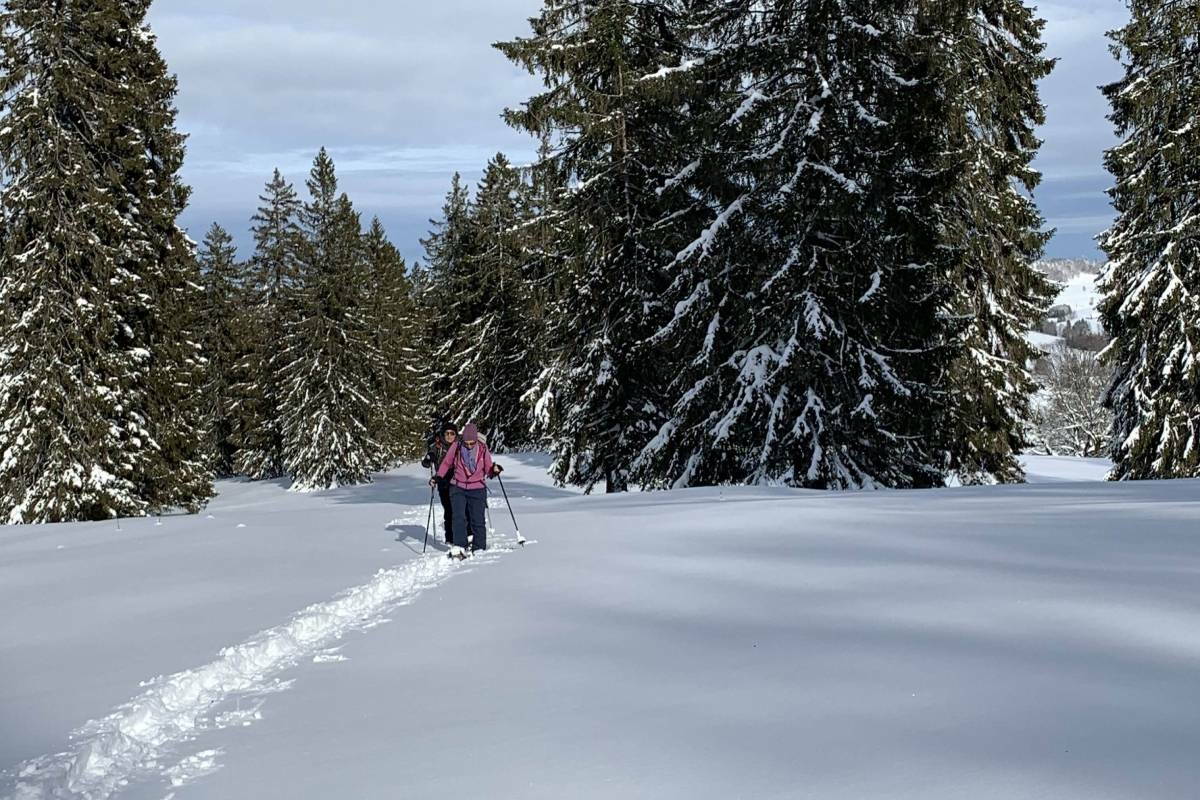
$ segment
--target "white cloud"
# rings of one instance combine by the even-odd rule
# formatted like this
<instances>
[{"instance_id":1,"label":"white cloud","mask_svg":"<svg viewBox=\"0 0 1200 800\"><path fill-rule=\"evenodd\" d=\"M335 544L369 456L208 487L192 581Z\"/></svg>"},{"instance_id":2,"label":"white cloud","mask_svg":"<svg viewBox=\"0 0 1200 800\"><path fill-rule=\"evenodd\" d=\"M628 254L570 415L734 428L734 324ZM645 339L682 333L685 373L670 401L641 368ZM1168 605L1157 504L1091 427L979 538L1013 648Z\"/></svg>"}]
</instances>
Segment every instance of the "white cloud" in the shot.
<instances>
[{"instance_id":1,"label":"white cloud","mask_svg":"<svg viewBox=\"0 0 1200 800\"><path fill-rule=\"evenodd\" d=\"M499 115L503 106L519 104L539 88L537 81L512 65L490 46L493 41L527 34L527 18L538 12L543 0L337 0L176 0L156 3L150 16L165 57L180 77L180 126L191 134L185 175L195 188L190 220L219 218L233 229L244 228L262 185L277 164L300 184L319 146L330 148L346 187L360 206L396 210L394 236L409 235L437 212L453 171L474 175L495 151L502 150L519 160L534 150L529 138L506 127ZM1128 13L1120 0L1061 0L1040 4L1051 56L1061 59L1057 70L1042 86L1049 119L1041 133L1046 143L1038 165L1049 178L1037 197L1048 207L1070 205L1072 215L1058 222L1065 232L1091 225L1107 210L1107 198L1080 189L1080 181L1099 187L1106 185L1101 154L1114 142L1105 101L1096 87L1117 78L1120 69L1108 53L1105 32L1123 24Z\"/></svg>"},{"instance_id":2,"label":"white cloud","mask_svg":"<svg viewBox=\"0 0 1200 800\"><path fill-rule=\"evenodd\" d=\"M1047 22L1045 38L1062 50L1078 45L1089 47L1093 40L1122 25L1128 17L1128 11L1119 0L1077 0L1073 2L1046 2L1037 5L1038 14Z\"/></svg>"},{"instance_id":3,"label":"white cloud","mask_svg":"<svg viewBox=\"0 0 1200 800\"><path fill-rule=\"evenodd\" d=\"M1113 222L1113 215L1093 215L1074 217L1067 217L1048 220L1048 227L1054 228L1064 234L1099 234L1106 230Z\"/></svg>"},{"instance_id":4,"label":"white cloud","mask_svg":"<svg viewBox=\"0 0 1200 800\"><path fill-rule=\"evenodd\" d=\"M498 151L487 146L465 145L437 147L389 148L353 145L349 146L327 148L340 174L355 172L385 174L391 173L448 174L465 168L473 171L481 166ZM191 159L188 168L191 175L251 175L261 177L267 164L278 168L285 174L299 176L308 173L316 153L311 149L293 149L286 151L242 154L227 158L209 160ZM534 148L530 146L527 152L509 154L510 159L520 162L522 158L532 158Z\"/></svg>"}]
</instances>

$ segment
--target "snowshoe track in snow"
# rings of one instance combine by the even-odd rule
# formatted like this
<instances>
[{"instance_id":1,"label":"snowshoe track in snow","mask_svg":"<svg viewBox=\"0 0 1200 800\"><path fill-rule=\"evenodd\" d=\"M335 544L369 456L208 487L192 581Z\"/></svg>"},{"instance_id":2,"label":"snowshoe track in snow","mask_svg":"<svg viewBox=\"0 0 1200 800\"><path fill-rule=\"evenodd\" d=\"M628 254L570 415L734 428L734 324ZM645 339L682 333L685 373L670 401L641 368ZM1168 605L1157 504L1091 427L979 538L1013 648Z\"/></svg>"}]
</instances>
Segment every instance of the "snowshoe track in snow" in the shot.
<instances>
[{"instance_id":1,"label":"snowshoe track in snow","mask_svg":"<svg viewBox=\"0 0 1200 800\"><path fill-rule=\"evenodd\" d=\"M214 750L206 750L169 767L159 762L172 755L173 748L202 736L205 731L249 723L236 713L214 715L216 705L260 696L291 687L279 675L303 663L325 660L338 640L350 632L367 630L385 622L386 614L415 600L424 591L440 584L456 572L490 563L518 548L514 541L503 539L463 564L436 551L390 569L380 570L372 580L298 612L287 624L260 632L243 643L222 650L217 659L205 665L145 683L146 690L100 719L89 721L72 734L73 747L67 752L35 758L16 767L14 792L3 800L48 800L62 798L106 800L134 782L157 777L177 787L186 781L188 773L207 774L219 768ZM426 509L411 509L420 516L423 523ZM261 701L252 708L256 719ZM230 726L221 721L238 717Z\"/></svg>"}]
</instances>

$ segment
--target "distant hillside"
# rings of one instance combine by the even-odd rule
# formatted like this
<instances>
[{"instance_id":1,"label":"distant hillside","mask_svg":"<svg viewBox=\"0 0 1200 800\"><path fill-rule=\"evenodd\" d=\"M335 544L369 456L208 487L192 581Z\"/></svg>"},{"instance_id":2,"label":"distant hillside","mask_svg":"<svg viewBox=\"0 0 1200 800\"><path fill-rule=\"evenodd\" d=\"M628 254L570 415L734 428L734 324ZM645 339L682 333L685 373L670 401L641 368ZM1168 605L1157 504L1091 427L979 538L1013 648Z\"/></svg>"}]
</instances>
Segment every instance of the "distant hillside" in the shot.
<instances>
[{"instance_id":1,"label":"distant hillside","mask_svg":"<svg viewBox=\"0 0 1200 800\"><path fill-rule=\"evenodd\" d=\"M1061 340L1074 349L1097 351L1105 347L1109 339L1104 333L1096 310L1099 298L1096 280L1103 267L1103 261L1080 259L1049 259L1035 263L1037 269L1062 286L1059 296L1035 333L1042 335L1036 342L1039 346L1048 349Z\"/></svg>"},{"instance_id":2,"label":"distant hillside","mask_svg":"<svg viewBox=\"0 0 1200 800\"><path fill-rule=\"evenodd\" d=\"M1055 281L1062 283L1066 283L1081 275L1098 275L1102 268L1104 262L1090 259L1080 258L1076 259L1047 259L1034 263L1035 268Z\"/></svg>"}]
</instances>

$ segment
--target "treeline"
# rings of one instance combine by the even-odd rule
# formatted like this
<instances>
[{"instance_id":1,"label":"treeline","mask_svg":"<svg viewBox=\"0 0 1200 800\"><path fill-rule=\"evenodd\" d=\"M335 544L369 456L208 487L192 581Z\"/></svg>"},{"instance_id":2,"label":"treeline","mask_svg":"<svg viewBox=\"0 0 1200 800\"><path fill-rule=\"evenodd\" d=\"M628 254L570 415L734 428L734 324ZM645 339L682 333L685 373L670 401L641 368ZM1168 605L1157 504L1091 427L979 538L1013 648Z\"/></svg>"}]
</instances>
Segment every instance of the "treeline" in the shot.
<instances>
[{"instance_id":1,"label":"treeline","mask_svg":"<svg viewBox=\"0 0 1200 800\"><path fill-rule=\"evenodd\" d=\"M496 46L545 86L505 118L540 143L535 163L517 168L498 154L473 192L457 178L426 242L427 269L408 269L376 220L365 228L322 150L302 196L276 173L254 218L254 254L240 260L227 233L214 226L197 252L175 223L189 196L179 177L184 137L175 131L174 84L143 21L148 3L9 1L0 13L0 206L0 507L12 523L94 519L203 505L216 475L289 476L298 489L357 482L411 454L430 410L477 422L497 448L548 447L558 481L611 490L757 482L816 488L911 487L1017 481L1030 427L1036 350L1024 336L1046 313L1056 288L1033 268L1049 235L1032 197L1043 107L1036 86L1052 70L1032 8L1019 0L836 0L832 2L697 3L684 0L547 1L526 36ZM1104 241L1111 257L1103 322L1112 335L1114 449L1119 477L1194 476L1200 468L1199 251L1196 3L1139 3L1130 26L1114 35L1128 78L1107 90L1124 143L1108 156L1120 220Z\"/></svg>"},{"instance_id":2,"label":"treeline","mask_svg":"<svg viewBox=\"0 0 1200 800\"><path fill-rule=\"evenodd\" d=\"M425 425L417 412L419 325L410 274L377 219L365 228L347 195L339 191L333 163L324 150L316 157L303 198L276 172L253 219L254 253L240 261L228 233L214 225L199 249L176 224L190 194L180 179L185 137L175 130L177 88L144 21L149 3L100 2L56 4L11 0L0 13L0 154L3 158L0 228L0 509L11 523L93 520L201 507L212 495L214 477L240 473L255 479L287 477L298 490L361 482L418 450Z\"/></svg>"},{"instance_id":3,"label":"treeline","mask_svg":"<svg viewBox=\"0 0 1200 800\"><path fill-rule=\"evenodd\" d=\"M533 437L553 449L555 478L606 490L753 482L824 488L904 487L1019 480L1034 382L1028 368L1037 352L1024 338L1049 306L1054 287L1032 268L1048 236L1028 192L1037 185L1035 127L1044 120L1036 83L1051 70L1032 10L1019 2L690 3L673 0L612 0L547 6L532 21L532 35L496 46L543 81L546 90L506 113L509 123L537 137L542 146L521 202L481 254L460 254L456 224L469 204L460 186L452 190L431 257L431 284L458 298L462 287L487 287L487 301L463 300L437 316L449 320L447 393L461 399L468 386L486 392L498 406L492 425L520 442L530 413ZM494 216L494 201L482 199L502 171L494 164L478 201ZM491 316L491 302L503 304L508 328ZM502 329L513 341L493 349L491 336Z\"/></svg>"},{"instance_id":4,"label":"treeline","mask_svg":"<svg viewBox=\"0 0 1200 800\"><path fill-rule=\"evenodd\" d=\"M452 304L441 314L464 339L445 338L451 374L441 386L461 410L481 408L465 391L486 391L497 407L488 420L508 441L525 442L526 414L532 414L532 441L551 448L559 481L611 489L770 482L816 488L913 487L1022 480L1018 456L1039 434L1031 399L1040 386L1030 369L1042 353L1028 342L1058 290L1034 267L1050 234L1031 196L1042 178L1032 165L1040 144L1035 131L1045 120L1037 83L1051 71L1034 8L1018 0L841 0L831 3L694 3L681 0L599 0L575 4L546 3L527 36L495 46L542 81L546 89L505 115L542 144L525 192L491 247L491 276L523 276L522 282L482 278L480 255L455 254L456 226L470 203L456 184L435 247L434 287L488 287L488 299ZM1200 476L1200 197L1195 190L1200 151L1199 1L1136 3L1130 26L1111 34L1128 76L1106 90L1123 143L1108 155L1118 222L1106 236L1105 327L1117 338L1082 394L1113 371L1106 402L1115 414L1107 446L1121 478ZM525 331L505 347L492 348L488 332ZM1068 425L1095 431L1102 414L1080 421L1068 409ZM487 307L502 303L509 327L499 328Z\"/></svg>"},{"instance_id":5,"label":"treeline","mask_svg":"<svg viewBox=\"0 0 1200 800\"><path fill-rule=\"evenodd\" d=\"M365 229L347 194L339 192L333 161L323 149L317 156L308 179L305 201L277 170L253 219L254 253L247 261L238 261L230 234L214 223L198 253L204 300L199 327L205 359L202 418L209 469L215 476L242 475L255 479L290 477L294 489L320 489L368 481L372 472L383 470L418 452L423 439L417 386L419 331L411 281L404 260L387 238L377 218Z\"/></svg>"}]
</instances>

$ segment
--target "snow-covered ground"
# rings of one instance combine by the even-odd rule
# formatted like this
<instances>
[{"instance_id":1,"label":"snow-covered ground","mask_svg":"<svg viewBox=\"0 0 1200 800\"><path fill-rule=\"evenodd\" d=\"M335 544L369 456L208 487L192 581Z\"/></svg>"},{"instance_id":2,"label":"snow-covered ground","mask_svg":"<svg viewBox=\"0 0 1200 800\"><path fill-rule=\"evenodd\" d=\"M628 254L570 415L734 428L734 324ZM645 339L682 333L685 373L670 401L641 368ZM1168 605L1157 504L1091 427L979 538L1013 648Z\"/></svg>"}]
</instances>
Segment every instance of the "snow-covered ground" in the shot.
<instances>
[{"instance_id":1,"label":"snow-covered ground","mask_svg":"<svg viewBox=\"0 0 1200 800\"><path fill-rule=\"evenodd\" d=\"M1040 455L1027 455L1022 458L1022 463L1025 470L1027 482L1032 484L1095 481L1105 481L1113 463L1107 459Z\"/></svg>"},{"instance_id":2,"label":"snow-covered ground","mask_svg":"<svg viewBox=\"0 0 1200 800\"><path fill-rule=\"evenodd\" d=\"M1055 305L1067 305L1071 307L1072 311L1071 321L1086 320L1093 330L1102 330L1097 306L1100 301L1099 291L1096 284L1097 275L1086 273L1082 273L1069 279L1055 301Z\"/></svg>"},{"instance_id":3,"label":"snow-covered ground","mask_svg":"<svg viewBox=\"0 0 1200 800\"><path fill-rule=\"evenodd\" d=\"M1062 337L1035 331L1027 331L1025 335L1026 339L1034 346L1049 353L1066 340Z\"/></svg>"},{"instance_id":4,"label":"snow-covered ground","mask_svg":"<svg viewBox=\"0 0 1200 800\"><path fill-rule=\"evenodd\" d=\"M1099 332L1103 329L1097 307L1101 299L1097 285L1098 276L1089 270L1072 275L1061 282L1061 290L1053 303L1054 307L1064 305L1071 307L1071 314L1064 322L1068 324L1084 319L1092 331ZM1063 336L1058 336L1037 331L1026 331L1026 339L1033 345L1048 353L1066 341ZM1099 268L1088 264L1087 269Z\"/></svg>"},{"instance_id":5,"label":"snow-covered ground","mask_svg":"<svg viewBox=\"0 0 1200 800\"><path fill-rule=\"evenodd\" d=\"M505 510L493 508L494 550L463 565L420 553L428 498L419 470L402 469L369 486L303 497L275 485L228 483L205 515L97 524L0 530L0 797L183 800L375 798L812 798L816 800L1010 798L1183 798L1196 793L1200 721L1200 482L1104 484L1105 464L1035 457L1027 462L1033 486L860 494L746 489L583 497L547 486L538 456L508 457L507 485L529 546L517 549Z\"/></svg>"}]
</instances>

